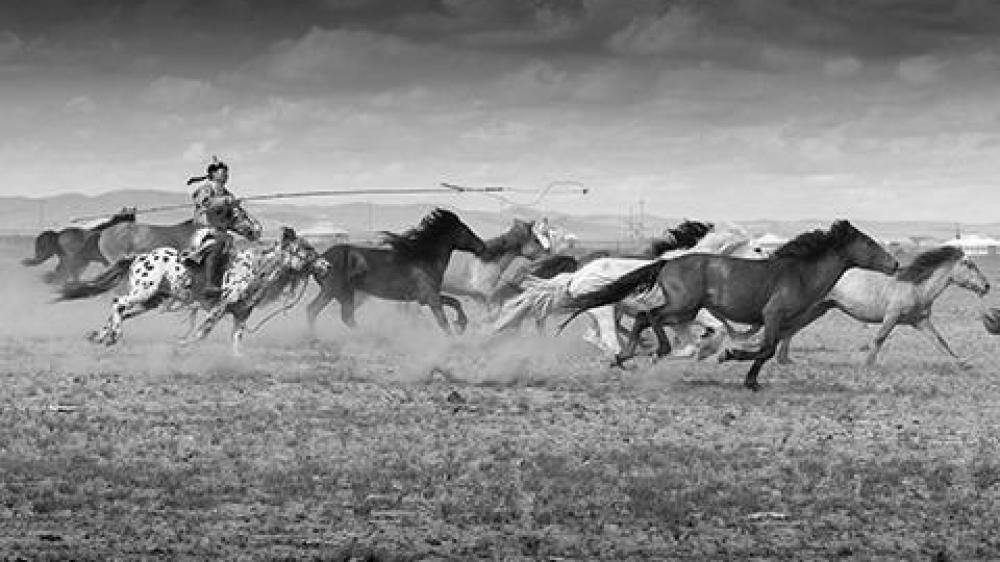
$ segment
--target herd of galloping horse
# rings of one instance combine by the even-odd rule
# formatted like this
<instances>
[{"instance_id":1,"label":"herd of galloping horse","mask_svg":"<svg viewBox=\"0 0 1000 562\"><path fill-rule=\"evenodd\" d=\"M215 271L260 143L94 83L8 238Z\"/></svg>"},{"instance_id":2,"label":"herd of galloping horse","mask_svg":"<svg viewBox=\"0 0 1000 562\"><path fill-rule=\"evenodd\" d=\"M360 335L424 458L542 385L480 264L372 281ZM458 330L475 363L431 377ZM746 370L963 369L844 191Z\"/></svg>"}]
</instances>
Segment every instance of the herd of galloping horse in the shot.
<instances>
[{"instance_id":1,"label":"herd of galloping horse","mask_svg":"<svg viewBox=\"0 0 1000 562\"><path fill-rule=\"evenodd\" d=\"M428 306L442 330L452 332L445 306L453 310L457 329L464 332L469 320L458 297L475 299L489 312L488 332L497 339L529 319L541 330L548 316L562 315L559 331L578 316L588 319L585 338L612 356L619 366L634 356L646 328L651 328L658 342L654 355L752 361L744 385L757 391L760 368L777 353L779 362L787 362L790 338L834 307L865 323L880 323L866 360L871 364L895 325L910 325L927 335L934 346L963 365L931 321L931 305L952 283L984 297L991 286L976 264L957 247L943 246L921 253L903 268L892 254L846 220L835 221L829 229L804 232L771 253L755 245L749 233L737 226L685 221L654 241L643 255L619 256L600 251L579 258L557 252L555 234L546 224L515 219L506 232L484 241L452 211L437 208L403 233L384 232L381 245L336 244L321 253L291 228L283 227L278 241L261 243L262 227L238 205L223 210L218 222L254 243L230 255L219 296L205 296L198 264L184 253L198 227L191 220L168 226L136 223L134 213L122 212L94 228L44 232L36 238L35 255L22 263L35 266L56 255L60 263L47 280L62 283L58 301L92 297L124 285L103 328L88 335L92 341L110 345L121 339L123 320L157 308L188 311L191 325L181 344L202 340L227 313L234 319L232 349L237 355L252 310L272 302L287 310L301 299L312 277L320 290L307 307L308 326L314 338L316 318L333 299L339 302L342 322L354 328L356 307L367 296ZM983 308L982 321L990 333L1000 333L1000 310ZM96 278L80 281L81 274L92 261L107 266ZM195 322L199 310L208 313L199 325Z\"/></svg>"}]
</instances>

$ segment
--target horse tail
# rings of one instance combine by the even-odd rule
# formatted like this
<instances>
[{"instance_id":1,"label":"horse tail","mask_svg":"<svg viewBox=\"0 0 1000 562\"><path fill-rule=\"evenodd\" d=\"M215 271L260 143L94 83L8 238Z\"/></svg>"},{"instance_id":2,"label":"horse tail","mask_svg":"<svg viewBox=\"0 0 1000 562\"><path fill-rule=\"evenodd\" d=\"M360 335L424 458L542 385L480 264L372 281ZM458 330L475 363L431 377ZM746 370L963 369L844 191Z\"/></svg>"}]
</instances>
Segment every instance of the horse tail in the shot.
<instances>
[{"instance_id":1,"label":"horse tail","mask_svg":"<svg viewBox=\"0 0 1000 562\"><path fill-rule=\"evenodd\" d=\"M136 256L132 255L121 258L115 263L106 269L94 279L90 281L72 283L68 284L62 289L59 301L80 299L95 296L106 292L115 286L128 272L130 267Z\"/></svg>"},{"instance_id":2,"label":"horse tail","mask_svg":"<svg viewBox=\"0 0 1000 562\"><path fill-rule=\"evenodd\" d=\"M26 266L36 266L44 262L48 259L55 255L61 254L61 250L58 240L58 232L51 230L45 230L36 237L34 246L35 256L31 258L25 258L20 262Z\"/></svg>"},{"instance_id":3,"label":"horse tail","mask_svg":"<svg viewBox=\"0 0 1000 562\"><path fill-rule=\"evenodd\" d=\"M576 316L590 309L615 303L633 294L649 291L656 285L659 275L667 260L656 260L649 264L638 268L630 272L616 280L596 290L569 298L563 307L572 311L571 315L559 326L557 333L562 331Z\"/></svg>"},{"instance_id":4,"label":"horse tail","mask_svg":"<svg viewBox=\"0 0 1000 562\"><path fill-rule=\"evenodd\" d=\"M563 308L570 298L569 286L573 278L571 273L563 273L547 279L529 275L522 281L523 292L516 297L517 303L525 303L533 312L537 319L542 319Z\"/></svg>"}]
</instances>

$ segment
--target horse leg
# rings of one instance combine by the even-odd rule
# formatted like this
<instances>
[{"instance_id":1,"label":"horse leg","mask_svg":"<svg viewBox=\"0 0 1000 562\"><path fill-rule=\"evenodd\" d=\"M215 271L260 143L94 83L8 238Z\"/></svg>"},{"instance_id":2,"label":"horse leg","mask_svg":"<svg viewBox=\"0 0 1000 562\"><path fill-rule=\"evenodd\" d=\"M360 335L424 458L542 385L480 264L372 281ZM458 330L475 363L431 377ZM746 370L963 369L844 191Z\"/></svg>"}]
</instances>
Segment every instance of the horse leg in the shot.
<instances>
[{"instance_id":1,"label":"horse leg","mask_svg":"<svg viewBox=\"0 0 1000 562\"><path fill-rule=\"evenodd\" d=\"M867 366L872 366L876 364L878 354L886 340L898 321L900 311L891 309L886 311L886 314L873 340L865 362Z\"/></svg>"},{"instance_id":2,"label":"horse leg","mask_svg":"<svg viewBox=\"0 0 1000 562\"><path fill-rule=\"evenodd\" d=\"M341 318L345 325L351 328L357 328L357 323L354 314L356 309L355 300L355 295L353 291L350 291L337 298L341 306Z\"/></svg>"},{"instance_id":3,"label":"horse leg","mask_svg":"<svg viewBox=\"0 0 1000 562\"><path fill-rule=\"evenodd\" d=\"M587 312L595 321L596 333L587 334L585 338L589 342L596 345L613 356L612 366L620 366L627 357L621 357L622 348L617 335L617 324L615 320L614 305L608 305L591 309Z\"/></svg>"},{"instance_id":4,"label":"horse leg","mask_svg":"<svg viewBox=\"0 0 1000 562\"><path fill-rule=\"evenodd\" d=\"M179 343L182 345L189 345L197 341L203 340L211 331L221 318L225 315L229 303L223 301L212 307L205 318L191 337L186 338Z\"/></svg>"},{"instance_id":5,"label":"horse leg","mask_svg":"<svg viewBox=\"0 0 1000 562\"><path fill-rule=\"evenodd\" d=\"M791 339L799 332L814 321L822 316L834 306L833 303L824 301L812 307L806 312L798 317L791 323L791 327L782 331L781 337L778 345L777 356L777 360L779 364L792 364L793 362L789 356L789 351Z\"/></svg>"},{"instance_id":6,"label":"horse leg","mask_svg":"<svg viewBox=\"0 0 1000 562\"><path fill-rule=\"evenodd\" d=\"M468 324L468 318L459 300L456 298L449 295L441 295L440 298L442 305L446 305L452 308L456 314L456 324L458 334L464 333Z\"/></svg>"},{"instance_id":7,"label":"horse leg","mask_svg":"<svg viewBox=\"0 0 1000 562\"><path fill-rule=\"evenodd\" d=\"M327 290L325 286L320 285L320 292L307 306L307 320L309 335L310 339L316 339L316 320L319 314L333 299L333 295L332 291Z\"/></svg>"},{"instance_id":8,"label":"horse leg","mask_svg":"<svg viewBox=\"0 0 1000 562\"><path fill-rule=\"evenodd\" d=\"M187 330L181 338L182 340L190 337L194 333L196 326L196 321L198 310L197 306L191 306L188 311L187 324Z\"/></svg>"},{"instance_id":9,"label":"horse leg","mask_svg":"<svg viewBox=\"0 0 1000 562\"><path fill-rule=\"evenodd\" d=\"M760 390L761 388L757 380L758 375L763 365L767 360L767 358L760 358L754 360L749 371L746 376L744 386L749 389L755 392Z\"/></svg>"},{"instance_id":10,"label":"horse leg","mask_svg":"<svg viewBox=\"0 0 1000 562\"><path fill-rule=\"evenodd\" d=\"M934 345L942 352L957 360L959 365L964 368L968 368L970 366L967 360L960 357L951 349L949 345L931 321L929 317L925 317L915 324L915 328L929 338Z\"/></svg>"},{"instance_id":11,"label":"horse leg","mask_svg":"<svg viewBox=\"0 0 1000 562\"><path fill-rule=\"evenodd\" d=\"M641 337L642 331L651 326L659 326L659 323L651 318L651 313L642 311L636 314L632 327L628 334L628 338L624 349L615 356L615 366L624 367L623 362L634 357L635 357L637 347ZM661 350L665 340L660 340ZM669 342L666 342L667 349L669 350ZM656 354L659 355L659 348Z\"/></svg>"},{"instance_id":12,"label":"horse leg","mask_svg":"<svg viewBox=\"0 0 1000 562\"><path fill-rule=\"evenodd\" d=\"M154 307L151 297L127 295L114 299L112 306L112 312L107 322L100 332L93 332L88 335L88 339L96 343L101 343L110 346L119 341L122 335L122 327L124 320L138 315Z\"/></svg>"},{"instance_id":13,"label":"horse leg","mask_svg":"<svg viewBox=\"0 0 1000 562\"><path fill-rule=\"evenodd\" d=\"M672 349L669 338L663 329L662 324L656 316L656 312L652 310L650 311L641 311L636 314L631 328L626 334L627 339L626 344L626 350L619 354L619 359L624 360L635 356L635 352L641 339L641 335L644 330L648 328L652 328L657 339L658 348L654 353L656 358L669 356Z\"/></svg>"},{"instance_id":14,"label":"horse leg","mask_svg":"<svg viewBox=\"0 0 1000 562\"><path fill-rule=\"evenodd\" d=\"M531 310L530 303L525 300L514 301L516 302L512 306L506 304L502 306L497 318L493 325L493 333L495 334L505 330L518 327ZM544 322L544 317L536 317L536 326L540 322Z\"/></svg>"},{"instance_id":15,"label":"horse leg","mask_svg":"<svg viewBox=\"0 0 1000 562\"><path fill-rule=\"evenodd\" d=\"M427 306L430 307L435 319L440 327L445 333L447 335L452 335L452 331L447 317L444 313L442 305L442 295L432 295L427 300Z\"/></svg>"},{"instance_id":16,"label":"horse leg","mask_svg":"<svg viewBox=\"0 0 1000 562\"><path fill-rule=\"evenodd\" d=\"M232 355L239 358L242 354L240 349L240 345L245 334L246 323L250 313L248 309L246 312L242 311L233 314L232 348Z\"/></svg>"},{"instance_id":17,"label":"horse leg","mask_svg":"<svg viewBox=\"0 0 1000 562\"><path fill-rule=\"evenodd\" d=\"M740 360L752 360L753 363L745 378L744 386L754 391L760 390L760 386L757 380L758 375L764 363L775 355L778 342L781 332L782 322L785 316L784 310L778 305L769 305L764 308L764 331L763 342L758 350L747 350L727 348L719 357L720 363L731 359Z\"/></svg>"}]
</instances>

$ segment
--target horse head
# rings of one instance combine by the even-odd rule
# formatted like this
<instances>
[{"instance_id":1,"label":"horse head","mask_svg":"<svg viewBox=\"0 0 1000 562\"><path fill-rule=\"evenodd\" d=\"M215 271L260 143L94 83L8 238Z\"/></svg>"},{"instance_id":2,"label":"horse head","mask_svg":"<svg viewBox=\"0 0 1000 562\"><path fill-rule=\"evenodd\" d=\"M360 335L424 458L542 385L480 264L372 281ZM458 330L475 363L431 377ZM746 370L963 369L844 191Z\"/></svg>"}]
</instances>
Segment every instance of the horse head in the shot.
<instances>
[{"instance_id":1,"label":"horse head","mask_svg":"<svg viewBox=\"0 0 1000 562\"><path fill-rule=\"evenodd\" d=\"M981 297L986 295L990 289L990 284L987 278L971 258L963 253L960 259L954 262L950 275L950 280L958 286L974 292Z\"/></svg>"},{"instance_id":2,"label":"horse head","mask_svg":"<svg viewBox=\"0 0 1000 562\"><path fill-rule=\"evenodd\" d=\"M279 247L282 253L285 264L292 272L325 275L330 265L306 239L301 237L290 227L282 227L282 232Z\"/></svg>"},{"instance_id":3,"label":"horse head","mask_svg":"<svg viewBox=\"0 0 1000 562\"><path fill-rule=\"evenodd\" d=\"M256 241L260 239L263 231L262 225L254 218L248 214L241 204L235 203L211 207L208 211L210 215L209 219L210 223L232 231L246 238L251 241Z\"/></svg>"},{"instance_id":4,"label":"horse head","mask_svg":"<svg viewBox=\"0 0 1000 562\"><path fill-rule=\"evenodd\" d=\"M455 216L448 235L453 248L457 250L466 251L478 256L482 255L486 248L485 242L469 227L463 222Z\"/></svg>"},{"instance_id":5,"label":"horse head","mask_svg":"<svg viewBox=\"0 0 1000 562\"><path fill-rule=\"evenodd\" d=\"M529 259L534 259L542 255L551 251L553 244L551 229L546 219L539 221L524 222L515 219L515 227L523 228L526 234L523 241L519 254Z\"/></svg>"},{"instance_id":6,"label":"horse head","mask_svg":"<svg viewBox=\"0 0 1000 562\"><path fill-rule=\"evenodd\" d=\"M879 271L886 274L893 274L899 267L898 260L883 247L867 235L860 231L847 220L838 220L833 223L829 232L830 237L840 242L840 254L852 266Z\"/></svg>"}]
</instances>

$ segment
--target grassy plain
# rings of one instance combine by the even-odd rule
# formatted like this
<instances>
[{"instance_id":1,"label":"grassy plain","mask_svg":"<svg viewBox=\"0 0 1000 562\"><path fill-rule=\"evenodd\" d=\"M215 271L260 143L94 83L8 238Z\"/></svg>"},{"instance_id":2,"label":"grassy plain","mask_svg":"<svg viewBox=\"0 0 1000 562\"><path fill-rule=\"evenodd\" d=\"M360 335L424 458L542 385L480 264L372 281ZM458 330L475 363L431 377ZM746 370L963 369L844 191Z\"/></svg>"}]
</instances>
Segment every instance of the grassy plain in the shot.
<instances>
[{"instance_id":1,"label":"grassy plain","mask_svg":"<svg viewBox=\"0 0 1000 562\"><path fill-rule=\"evenodd\" d=\"M302 309L247 338L245 358L228 358L227 326L195 350L176 351L170 340L184 328L180 318L156 314L126 324L126 338L116 350L93 347L81 335L103 322L108 300L52 304L46 288L8 252L0 265L0 558L145 559L708 559L1000 559L1000 434L1000 381L996 372L997 338L987 335L977 318L977 297L951 288L935 308L938 325L960 354L972 357L972 368L963 371L905 327L891 337L876 368L865 368L859 348L874 332L833 312L798 337L793 366L766 365L759 394L742 389L746 365L642 360L637 371L617 372L579 339L523 337L488 346L475 334L447 341L428 319L410 318L389 306L367 303L357 313L363 329L351 333L340 326L334 306L326 313L320 346L305 344ZM1000 279L1000 260L980 261L991 280Z\"/></svg>"}]
</instances>

